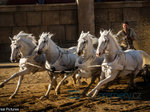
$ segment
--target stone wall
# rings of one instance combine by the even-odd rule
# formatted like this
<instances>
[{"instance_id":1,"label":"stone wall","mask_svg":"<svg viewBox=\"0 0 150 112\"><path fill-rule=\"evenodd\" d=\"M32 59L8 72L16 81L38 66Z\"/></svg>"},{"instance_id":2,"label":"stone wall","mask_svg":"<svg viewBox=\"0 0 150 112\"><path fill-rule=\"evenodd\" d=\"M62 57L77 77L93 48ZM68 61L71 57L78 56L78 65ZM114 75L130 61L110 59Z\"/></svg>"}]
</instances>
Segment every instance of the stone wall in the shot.
<instances>
[{"instance_id":1,"label":"stone wall","mask_svg":"<svg viewBox=\"0 0 150 112\"><path fill-rule=\"evenodd\" d=\"M139 49L143 50L149 53L150 55L150 48L149 50L150 42L150 2L138 1L130 1L126 2L116 2L112 3L108 2L102 3L95 3L95 30L96 36L99 36L99 33L100 29L111 29L115 35L121 28L121 23L124 21L129 21L130 26L134 29L137 35L138 40L134 43L136 48Z\"/></svg>"},{"instance_id":2,"label":"stone wall","mask_svg":"<svg viewBox=\"0 0 150 112\"><path fill-rule=\"evenodd\" d=\"M39 35L43 32L50 32L55 34L56 35L52 38L57 44L61 46L66 47L73 45L76 41L77 40L78 30L77 7L75 3L70 3L72 4L62 4L36 5L28 5L8 6L0 6L0 62L2 62L9 61L10 53L10 43L9 36L11 37L21 31L28 32L26 33L31 33L36 36L36 37L38 41Z\"/></svg>"}]
</instances>

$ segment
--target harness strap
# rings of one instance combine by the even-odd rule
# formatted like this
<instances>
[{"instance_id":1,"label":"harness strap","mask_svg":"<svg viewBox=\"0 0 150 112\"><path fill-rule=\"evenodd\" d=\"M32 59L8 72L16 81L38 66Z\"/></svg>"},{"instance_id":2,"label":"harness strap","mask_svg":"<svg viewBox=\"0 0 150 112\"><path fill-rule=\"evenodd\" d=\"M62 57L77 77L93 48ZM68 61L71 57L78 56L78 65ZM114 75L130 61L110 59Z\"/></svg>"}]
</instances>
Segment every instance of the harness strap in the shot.
<instances>
[{"instance_id":1,"label":"harness strap","mask_svg":"<svg viewBox=\"0 0 150 112\"><path fill-rule=\"evenodd\" d=\"M58 64L61 60L63 56L63 54L67 54L68 57L69 52L70 51L64 50L64 52L62 52L62 51L57 45L57 48L59 52L59 56L58 59L51 65L55 65ZM67 64L66 66L68 66ZM68 58L68 59L69 59L70 58Z\"/></svg>"},{"instance_id":2,"label":"harness strap","mask_svg":"<svg viewBox=\"0 0 150 112\"><path fill-rule=\"evenodd\" d=\"M54 61L53 65L59 62L60 62L61 58L62 60L63 53L57 45L58 52L59 50L59 55L55 62Z\"/></svg>"}]
</instances>

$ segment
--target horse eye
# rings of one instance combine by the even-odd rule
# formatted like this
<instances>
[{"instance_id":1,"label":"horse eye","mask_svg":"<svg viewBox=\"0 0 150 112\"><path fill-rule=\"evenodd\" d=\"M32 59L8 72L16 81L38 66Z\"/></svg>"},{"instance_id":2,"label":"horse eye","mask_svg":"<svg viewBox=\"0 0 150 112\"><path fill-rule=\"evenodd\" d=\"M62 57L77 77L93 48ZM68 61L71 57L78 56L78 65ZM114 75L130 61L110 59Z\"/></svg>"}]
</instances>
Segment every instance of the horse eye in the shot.
<instances>
[{"instance_id":1,"label":"horse eye","mask_svg":"<svg viewBox=\"0 0 150 112\"><path fill-rule=\"evenodd\" d=\"M106 38L105 37L104 42L107 42L109 40Z\"/></svg>"},{"instance_id":2,"label":"horse eye","mask_svg":"<svg viewBox=\"0 0 150 112\"><path fill-rule=\"evenodd\" d=\"M16 46L16 49L20 48L18 47L20 46Z\"/></svg>"},{"instance_id":3,"label":"horse eye","mask_svg":"<svg viewBox=\"0 0 150 112\"><path fill-rule=\"evenodd\" d=\"M108 40L103 41L106 43L107 41Z\"/></svg>"},{"instance_id":4,"label":"horse eye","mask_svg":"<svg viewBox=\"0 0 150 112\"><path fill-rule=\"evenodd\" d=\"M42 41L45 43L46 43L46 40Z\"/></svg>"},{"instance_id":5,"label":"horse eye","mask_svg":"<svg viewBox=\"0 0 150 112\"><path fill-rule=\"evenodd\" d=\"M86 40L84 40L83 42L85 45L86 41Z\"/></svg>"}]
</instances>

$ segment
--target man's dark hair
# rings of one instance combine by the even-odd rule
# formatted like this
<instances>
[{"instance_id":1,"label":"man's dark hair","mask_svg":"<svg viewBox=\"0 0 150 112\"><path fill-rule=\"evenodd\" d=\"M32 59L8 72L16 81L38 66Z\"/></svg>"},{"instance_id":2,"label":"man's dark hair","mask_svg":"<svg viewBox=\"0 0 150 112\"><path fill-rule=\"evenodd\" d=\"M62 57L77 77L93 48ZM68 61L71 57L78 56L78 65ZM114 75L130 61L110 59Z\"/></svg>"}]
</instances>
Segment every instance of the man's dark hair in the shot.
<instances>
[{"instance_id":1,"label":"man's dark hair","mask_svg":"<svg viewBox=\"0 0 150 112\"><path fill-rule=\"evenodd\" d=\"M130 24L126 21L125 21L123 22L121 23L123 24L127 24L128 25Z\"/></svg>"}]
</instances>

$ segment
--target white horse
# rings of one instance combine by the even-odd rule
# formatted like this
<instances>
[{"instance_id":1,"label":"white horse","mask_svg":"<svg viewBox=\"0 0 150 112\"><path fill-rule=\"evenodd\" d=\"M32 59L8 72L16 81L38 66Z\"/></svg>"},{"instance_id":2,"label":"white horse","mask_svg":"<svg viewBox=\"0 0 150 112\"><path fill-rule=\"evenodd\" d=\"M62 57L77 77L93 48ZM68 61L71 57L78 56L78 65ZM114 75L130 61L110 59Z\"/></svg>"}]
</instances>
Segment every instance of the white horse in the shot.
<instances>
[{"instance_id":1,"label":"white horse","mask_svg":"<svg viewBox=\"0 0 150 112\"><path fill-rule=\"evenodd\" d=\"M97 56L100 57L104 54L105 54L105 56L104 60L102 64L102 72L100 81L94 89L87 94L87 96L90 96L95 97L98 93L102 85L106 84L111 81L112 81L117 77L123 77L129 74L131 74L134 81L134 78L137 74L142 68L144 64L150 64L150 57L146 52L139 50L130 50L122 51L122 50L119 45L115 37L116 36L113 36L110 30L108 31L104 30L106 31L100 31L100 35L99 42L96 53Z\"/></svg>"},{"instance_id":2,"label":"white horse","mask_svg":"<svg viewBox=\"0 0 150 112\"><path fill-rule=\"evenodd\" d=\"M36 49L39 54L41 53L45 53L47 61L49 64L49 66L47 66L47 69L53 69L55 71L67 71L65 70L69 71L75 68L75 62L77 58L77 56L74 52L76 48L74 48L66 49L66 50L61 48L54 43L51 38L53 35L54 34L46 33L42 33L39 40L38 41L38 45ZM55 90L57 95L60 91L60 86L63 82L69 75L67 73L61 81L60 81ZM53 81L57 76L57 75L56 73L53 77L52 81L49 88L51 91L51 85L53 85ZM44 97L48 97L49 93L48 93L44 95L46 96Z\"/></svg>"},{"instance_id":3,"label":"white horse","mask_svg":"<svg viewBox=\"0 0 150 112\"><path fill-rule=\"evenodd\" d=\"M18 56L19 53L21 56L21 60L20 58L19 65L20 69L19 72L18 72L14 74L9 78L0 84L0 87L2 87L8 82L12 79L19 76L19 78L16 90L15 91L10 97L10 99L14 97L17 93L21 84L21 82L25 74L33 73L33 74L39 71L41 71L45 70L45 63L46 59L44 55L43 54L41 55L34 55L34 49L35 49L37 45L36 43L37 43L34 36L31 35L33 34L28 34L21 31L22 32L20 32L12 38L10 38L11 42L11 55L10 59L13 63L15 61ZM37 66L34 66L35 65Z\"/></svg>"},{"instance_id":4,"label":"white horse","mask_svg":"<svg viewBox=\"0 0 150 112\"><path fill-rule=\"evenodd\" d=\"M74 66L78 67L79 71L79 72L76 76L77 79L80 79L81 77L86 78L90 78L91 76L91 82L88 87L84 90L82 94L85 95L88 91L90 87L94 82L95 80L97 80L95 79L100 77L101 71L96 67L90 67L88 66L97 65L101 65L104 58L102 57L103 58L96 57L95 52L96 54L96 51L93 46L94 44L98 43L98 39L94 36L89 33L90 32L85 33L82 31L78 40L78 43L76 53L80 56L76 61L76 65Z\"/></svg>"}]
</instances>

